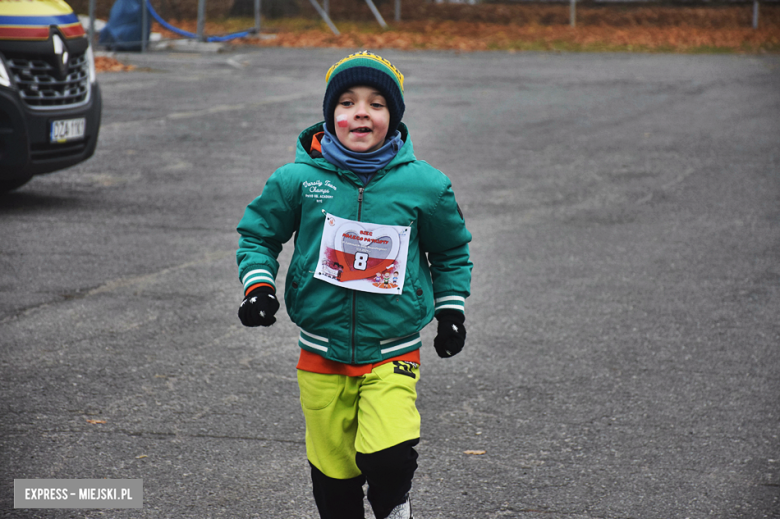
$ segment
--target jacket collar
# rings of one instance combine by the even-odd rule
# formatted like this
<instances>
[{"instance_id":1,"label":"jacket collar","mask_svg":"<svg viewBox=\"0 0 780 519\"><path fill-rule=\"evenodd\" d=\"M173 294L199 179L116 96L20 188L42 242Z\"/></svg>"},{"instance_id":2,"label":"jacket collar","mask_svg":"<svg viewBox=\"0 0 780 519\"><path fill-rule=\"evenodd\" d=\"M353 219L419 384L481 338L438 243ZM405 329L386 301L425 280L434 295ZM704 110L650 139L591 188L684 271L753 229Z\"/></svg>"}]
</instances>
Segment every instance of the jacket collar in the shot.
<instances>
[{"instance_id":1,"label":"jacket collar","mask_svg":"<svg viewBox=\"0 0 780 519\"><path fill-rule=\"evenodd\" d=\"M356 174L350 171L340 169L323 158L314 159L309 155L309 151L313 135L321 131L323 122L319 122L302 131L298 137L296 151L295 163L300 163L305 164L335 172L340 175L347 176L362 185ZM396 155L386 167L378 171L375 178L377 178L385 172L393 168L416 160L411 139L409 135L408 129L404 123L400 123L398 127L404 144Z\"/></svg>"}]
</instances>

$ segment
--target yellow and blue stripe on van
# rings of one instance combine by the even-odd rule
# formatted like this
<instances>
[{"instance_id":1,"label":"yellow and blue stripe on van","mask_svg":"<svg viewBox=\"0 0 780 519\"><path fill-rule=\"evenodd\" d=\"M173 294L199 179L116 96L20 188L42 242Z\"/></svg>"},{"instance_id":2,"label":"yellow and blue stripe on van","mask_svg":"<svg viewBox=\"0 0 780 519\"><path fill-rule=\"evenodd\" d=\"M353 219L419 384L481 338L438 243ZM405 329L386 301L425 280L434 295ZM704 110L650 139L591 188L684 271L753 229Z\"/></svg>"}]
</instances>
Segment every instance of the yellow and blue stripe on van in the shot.
<instances>
[{"instance_id":1,"label":"yellow and blue stripe on van","mask_svg":"<svg viewBox=\"0 0 780 519\"><path fill-rule=\"evenodd\" d=\"M23 40L27 41L48 40L50 32L50 26L57 26L64 37L68 39L85 36L85 32L76 15L72 12L67 14L53 15L0 15L0 40Z\"/></svg>"}]
</instances>

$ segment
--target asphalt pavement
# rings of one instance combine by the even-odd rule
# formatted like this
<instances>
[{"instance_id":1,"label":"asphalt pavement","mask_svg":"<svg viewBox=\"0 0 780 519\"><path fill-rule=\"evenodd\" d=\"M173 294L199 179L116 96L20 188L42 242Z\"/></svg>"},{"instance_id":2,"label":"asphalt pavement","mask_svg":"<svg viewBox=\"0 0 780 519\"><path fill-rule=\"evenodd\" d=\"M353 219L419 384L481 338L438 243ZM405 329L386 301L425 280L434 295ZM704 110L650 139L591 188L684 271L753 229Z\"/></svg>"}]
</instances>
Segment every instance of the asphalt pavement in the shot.
<instances>
[{"instance_id":1,"label":"asphalt pavement","mask_svg":"<svg viewBox=\"0 0 780 519\"><path fill-rule=\"evenodd\" d=\"M473 292L467 303L468 340L463 354L441 361L432 349L433 325L424 330L419 405L423 421L413 505L418 519L547 518L586 519L754 519L780 516L780 56L733 55L381 52L406 74L406 117L417 155L449 174L472 234ZM293 159L297 132L320 120L325 71L348 51L336 49L238 49L226 54L156 53L121 55L136 71L98 75L104 97L103 125L96 155L84 164L39 178L0 199L0 518L314 518L295 372L297 329L284 314L270 330L244 329L235 315L242 295L235 262L236 223L274 169ZM13 509L14 479L105 479L143 479L144 505L142 509ZM282 252L283 275L291 250Z\"/></svg>"}]
</instances>

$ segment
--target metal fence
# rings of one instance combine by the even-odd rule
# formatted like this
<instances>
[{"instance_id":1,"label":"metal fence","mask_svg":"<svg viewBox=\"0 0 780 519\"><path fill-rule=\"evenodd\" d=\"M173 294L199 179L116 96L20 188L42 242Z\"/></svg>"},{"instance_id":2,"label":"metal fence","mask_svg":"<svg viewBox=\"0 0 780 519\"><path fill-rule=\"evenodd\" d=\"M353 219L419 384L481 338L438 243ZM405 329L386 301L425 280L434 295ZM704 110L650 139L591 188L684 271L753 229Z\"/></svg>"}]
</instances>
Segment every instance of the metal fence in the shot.
<instances>
[{"instance_id":1,"label":"metal fence","mask_svg":"<svg viewBox=\"0 0 780 519\"><path fill-rule=\"evenodd\" d=\"M539 0L377 0L348 0L353 4L362 5L369 10L376 23L383 28L388 28L387 18L388 14L395 23L403 21L403 6L418 6L423 3L435 5L452 4L460 4L475 12L481 8L481 4L499 5L540 4L568 4L568 20L571 27L577 27L577 3L590 6L598 5L602 6L624 4L635 6L676 6L693 7L702 6L711 7L745 5L751 0L725 1L717 2L696 0ZM197 3L197 31L192 33L180 30L166 22L163 16L155 10L149 0L142 0L142 31L141 51L146 51L150 37L146 30L150 17L154 19L162 26L178 34L182 37L201 42L218 41L260 33L262 28L263 1L269 4L279 3L280 0L227 0L234 5L240 1L244 6L251 2L251 15L254 21L253 25L235 33L217 36L206 36L205 25L209 9L209 3L220 3L224 12L225 0L183 0L190 8ZM341 34L331 15L331 3L338 0L297 0L296 5L307 4L335 35ZM97 0L89 0L89 33L90 41L95 42ZM757 29L759 25L760 5L759 0L752 0L752 28ZM172 0L159 0L160 6L173 6ZM101 10L106 11L106 0L101 0ZM765 1L761 2L780 5L779 0ZM294 3L287 0L289 6ZM379 7L385 12L384 17Z\"/></svg>"}]
</instances>

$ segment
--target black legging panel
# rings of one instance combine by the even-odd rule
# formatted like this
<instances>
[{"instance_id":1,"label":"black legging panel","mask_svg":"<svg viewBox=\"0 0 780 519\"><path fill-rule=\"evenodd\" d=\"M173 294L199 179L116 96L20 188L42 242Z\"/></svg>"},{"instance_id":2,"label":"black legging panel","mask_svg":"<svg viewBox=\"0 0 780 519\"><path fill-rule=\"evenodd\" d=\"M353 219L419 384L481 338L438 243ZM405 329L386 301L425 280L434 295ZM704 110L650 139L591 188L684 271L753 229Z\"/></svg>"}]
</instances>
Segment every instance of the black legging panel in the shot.
<instances>
[{"instance_id":1,"label":"black legging panel","mask_svg":"<svg viewBox=\"0 0 780 519\"><path fill-rule=\"evenodd\" d=\"M356 464L368 481L368 498L377 519L385 519L395 507L403 502L411 489L413 476L417 468L417 462L418 454L413 447L419 443L419 439L414 439L399 444L384 450L369 454L356 453Z\"/></svg>"},{"instance_id":2,"label":"black legging panel","mask_svg":"<svg viewBox=\"0 0 780 519\"><path fill-rule=\"evenodd\" d=\"M328 477L310 463L314 497L321 519L364 519L363 490L362 486L366 480L364 475L349 479L337 479Z\"/></svg>"},{"instance_id":3,"label":"black legging panel","mask_svg":"<svg viewBox=\"0 0 780 519\"><path fill-rule=\"evenodd\" d=\"M417 468L418 454L413 447L419 443L419 439L413 439L375 453L365 454L357 452L356 463L363 475L349 479L336 479L328 477L311 464L311 475L315 500L321 519L364 519L363 494L362 484L368 481L368 498L377 519L385 519L394 508L403 502L411 489L413 476Z\"/></svg>"}]
</instances>

